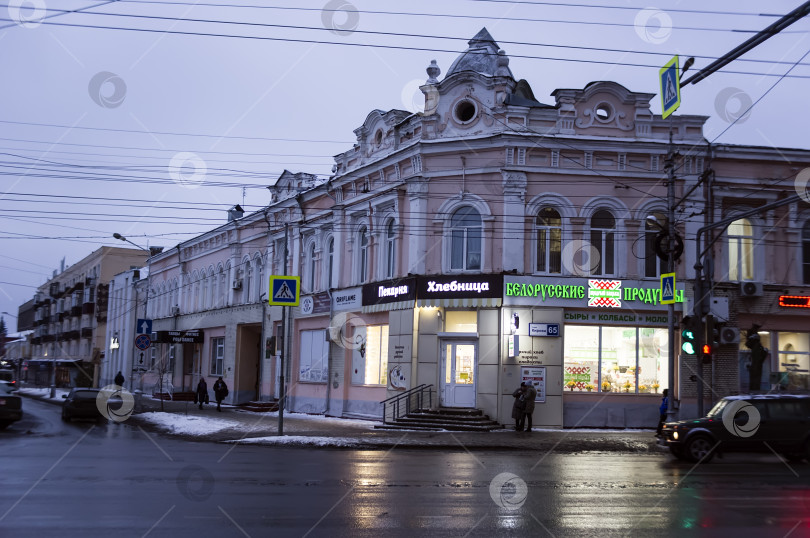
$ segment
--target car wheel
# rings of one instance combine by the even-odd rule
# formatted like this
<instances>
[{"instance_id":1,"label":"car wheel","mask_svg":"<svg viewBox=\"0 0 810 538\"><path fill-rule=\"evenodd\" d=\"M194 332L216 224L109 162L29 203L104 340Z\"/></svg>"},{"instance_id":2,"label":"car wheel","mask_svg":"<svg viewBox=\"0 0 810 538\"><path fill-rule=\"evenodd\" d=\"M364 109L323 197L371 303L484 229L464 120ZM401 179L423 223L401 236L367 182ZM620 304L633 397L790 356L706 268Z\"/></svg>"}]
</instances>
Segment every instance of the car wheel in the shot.
<instances>
[{"instance_id":1,"label":"car wheel","mask_svg":"<svg viewBox=\"0 0 810 538\"><path fill-rule=\"evenodd\" d=\"M65 411L63 411L61 415L62 420L66 422L70 422L71 420L70 416L65 413Z\"/></svg>"},{"instance_id":2,"label":"car wheel","mask_svg":"<svg viewBox=\"0 0 810 538\"><path fill-rule=\"evenodd\" d=\"M670 453L678 459L683 460L687 459L683 447L674 445L670 445L669 448Z\"/></svg>"},{"instance_id":3,"label":"car wheel","mask_svg":"<svg viewBox=\"0 0 810 538\"><path fill-rule=\"evenodd\" d=\"M707 463L712 459L715 453L714 448L715 442L710 438L704 435L697 435L687 441L685 448L686 455L690 461L697 462L701 461Z\"/></svg>"}]
</instances>

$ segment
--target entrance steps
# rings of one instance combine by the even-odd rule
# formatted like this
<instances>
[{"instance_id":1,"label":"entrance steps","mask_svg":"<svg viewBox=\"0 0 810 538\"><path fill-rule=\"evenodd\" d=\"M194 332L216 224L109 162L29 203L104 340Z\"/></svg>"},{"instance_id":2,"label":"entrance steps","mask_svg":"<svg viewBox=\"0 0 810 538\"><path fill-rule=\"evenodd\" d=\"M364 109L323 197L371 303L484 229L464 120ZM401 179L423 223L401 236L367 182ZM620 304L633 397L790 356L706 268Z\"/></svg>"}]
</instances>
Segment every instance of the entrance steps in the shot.
<instances>
[{"instance_id":1,"label":"entrance steps","mask_svg":"<svg viewBox=\"0 0 810 538\"><path fill-rule=\"evenodd\" d=\"M500 424L492 420L479 409L463 408L447 408L443 407L435 410L427 409L420 409L398 418L394 422L375 426L378 429L400 429L435 431L447 430L452 431L487 432L503 428Z\"/></svg>"},{"instance_id":2,"label":"entrance steps","mask_svg":"<svg viewBox=\"0 0 810 538\"><path fill-rule=\"evenodd\" d=\"M274 412L279 410L278 400L274 400L272 401L252 401L240 404L238 404L238 409L249 411L262 413L265 412Z\"/></svg>"}]
</instances>

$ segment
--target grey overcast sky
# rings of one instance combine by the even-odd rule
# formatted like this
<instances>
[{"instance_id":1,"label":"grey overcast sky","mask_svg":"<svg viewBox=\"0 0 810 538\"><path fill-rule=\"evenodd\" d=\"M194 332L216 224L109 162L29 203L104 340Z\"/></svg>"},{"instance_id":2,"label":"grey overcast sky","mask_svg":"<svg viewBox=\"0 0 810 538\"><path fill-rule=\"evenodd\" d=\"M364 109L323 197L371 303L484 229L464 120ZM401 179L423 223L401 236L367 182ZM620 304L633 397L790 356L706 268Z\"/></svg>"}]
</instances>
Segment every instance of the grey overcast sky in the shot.
<instances>
[{"instance_id":1,"label":"grey overcast sky","mask_svg":"<svg viewBox=\"0 0 810 538\"><path fill-rule=\"evenodd\" d=\"M138 244L169 247L225 222L225 210L237 202L254 211L270 201L267 189L284 169L329 175L334 155L350 148L357 128L372 109L411 109L423 98L417 87L427 79L425 69L434 58L444 73L474 35L484 26L510 57L514 76L528 80L538 100L551 104L555 88L580 88L595 80L613 80L634 91L658 93L657 70L675 54L696 57L696 71L799 5L800 1L698 1L658 2L624 1L458 0L397 2L393 0L200 0L0 0L0 74L0 249L0 311L14 313L65 259L69 266L102 245L125 246L111 237L117 231ZM707 139L721 143L808 148L809 20L804 19L700 84L683 89L680 113L710 116L705 132ZM764 95L747 116L722 133L741 112ZM4 316L11 330L17 329L14 317ZM660 114L660 97L651 106Z\"/></svg>"}]
</instances>

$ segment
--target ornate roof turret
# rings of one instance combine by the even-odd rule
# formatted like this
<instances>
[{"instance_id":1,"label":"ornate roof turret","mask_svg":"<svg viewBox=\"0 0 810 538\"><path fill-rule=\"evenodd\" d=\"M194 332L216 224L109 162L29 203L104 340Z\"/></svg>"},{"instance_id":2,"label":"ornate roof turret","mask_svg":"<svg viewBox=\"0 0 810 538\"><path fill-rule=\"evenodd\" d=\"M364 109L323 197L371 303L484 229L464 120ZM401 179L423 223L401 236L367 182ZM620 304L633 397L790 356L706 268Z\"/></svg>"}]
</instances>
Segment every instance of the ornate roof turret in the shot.
<instances>
[{"instance_id":1,"label":"ornate roof turret","mask_svg":"<svg viewBox=\"0 0 810 538\"><path fill-rule=\"evenodd\" d=\"M508 66L508 61L503 53L499 60L499 52L500 48L486 28L482 28L468 43L469 48L457 58L450 68L445 78L464 71L471 71L488 76L508 76L514 78Z\"/></svg>"}]
</instances>

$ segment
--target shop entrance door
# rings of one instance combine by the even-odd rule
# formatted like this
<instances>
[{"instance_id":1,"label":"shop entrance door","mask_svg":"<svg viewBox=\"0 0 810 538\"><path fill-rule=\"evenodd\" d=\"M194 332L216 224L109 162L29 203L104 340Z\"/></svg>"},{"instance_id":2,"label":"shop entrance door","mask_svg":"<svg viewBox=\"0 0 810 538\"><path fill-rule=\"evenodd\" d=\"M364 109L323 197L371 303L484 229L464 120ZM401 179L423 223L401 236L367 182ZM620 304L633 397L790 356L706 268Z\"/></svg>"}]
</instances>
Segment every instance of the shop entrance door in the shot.
<instances>
[{"instance_id":1,"label":"shop entrance door","mask_svg":"<svg viewBox=\"0 0 810 538\"><path fill-rule=\"evenodd\" d=\"M448 407L467 407L472 408L476 406L477 343L470 341L442 341L441 400L441 405Z\"/></svg>"}]
</instances>

